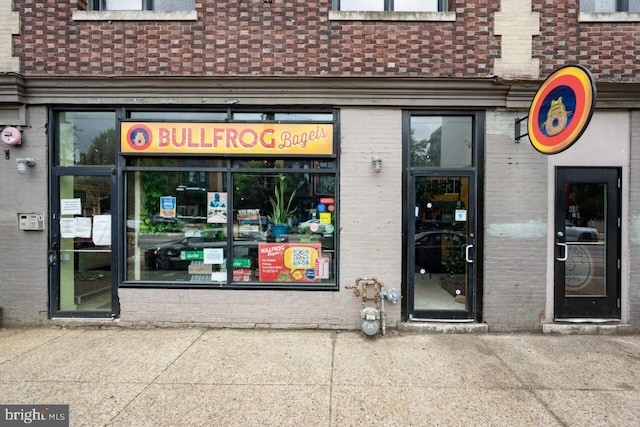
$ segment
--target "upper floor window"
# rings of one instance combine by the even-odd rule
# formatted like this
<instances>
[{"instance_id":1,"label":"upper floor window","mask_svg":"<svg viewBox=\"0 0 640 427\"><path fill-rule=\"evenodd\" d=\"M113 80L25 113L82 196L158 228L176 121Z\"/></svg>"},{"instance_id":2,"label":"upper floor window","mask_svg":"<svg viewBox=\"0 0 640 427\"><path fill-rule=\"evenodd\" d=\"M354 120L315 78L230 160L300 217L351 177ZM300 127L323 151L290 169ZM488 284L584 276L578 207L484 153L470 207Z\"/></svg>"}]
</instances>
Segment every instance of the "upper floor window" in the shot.
<instances>
[{"instance_id":1,"label":"upper floor window","mask_svg":"<svg viewBox=\"0 0 640 427\"><path fill-rule=\"evenodd\" d=\"M581 0L580 5L580 11L587 13L600 13L623 12L640 12L640 0Z\"/></svg>"},{"instance_id":2,"label":"upper floor window","mask_svg":"<svg viewBox=\"0 0 640 427\"><path fill-rule=\"evenodd\" d=\"M131 10L138 11L146 10L167 11L174 11L195 10L195 0L90 0L89 5L90 10L115 11Z\"/></svg>"},{"instance_id":3,"label":"upper floor window","mask_svg":"<svg viewBox=\"0 0 640 427\"><path fill-rule=\"evenodd\" d=\"M447 10L447 0L335 0L335 10L346 11L387 11L410 12L434 12Z\"/></svg>"}]
</instances>

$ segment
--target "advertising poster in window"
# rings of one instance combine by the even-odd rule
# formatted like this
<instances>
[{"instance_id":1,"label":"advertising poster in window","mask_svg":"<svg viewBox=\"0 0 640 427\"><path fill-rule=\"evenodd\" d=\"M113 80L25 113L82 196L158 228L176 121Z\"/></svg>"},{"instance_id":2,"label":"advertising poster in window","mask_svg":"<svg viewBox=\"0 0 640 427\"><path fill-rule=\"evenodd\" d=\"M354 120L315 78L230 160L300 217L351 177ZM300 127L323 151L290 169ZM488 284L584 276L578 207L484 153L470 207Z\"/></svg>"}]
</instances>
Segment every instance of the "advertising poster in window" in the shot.
<instances>
[{"instance_id":1,"label":"advertising poster in window","mask_svg":"<svg viewBox=\"0 0 640 427\"><path fill-rule=\"evenodd\" d=\"M207 198L208 202L207 219L207 223L223 223L223 224L227 222L227 192L209 192Z\"/></svg>"},{"instance_id":2,"label":"advertising poster in window","mask_svg":"<svg viewBox=\"0 0 640 427\"><path fill-rule=\"evenodd\" d=\"M261 243L259 246L259 280L262 282L272 281L279 282L320 282L320 280L329 277L321 267L325 265L321 256L321 243Z\"/></svg>"},{"instance_id":3,"label":"advertising poster in window","mask_svg":"<svg viewBox=\"0 0 640 427\"><path fill-rule=\"evenodd\" d=\"M160 199L160 216L164 218L176 218L176 197L170 196L161 196Z\"/></svg>"}]
</instances>

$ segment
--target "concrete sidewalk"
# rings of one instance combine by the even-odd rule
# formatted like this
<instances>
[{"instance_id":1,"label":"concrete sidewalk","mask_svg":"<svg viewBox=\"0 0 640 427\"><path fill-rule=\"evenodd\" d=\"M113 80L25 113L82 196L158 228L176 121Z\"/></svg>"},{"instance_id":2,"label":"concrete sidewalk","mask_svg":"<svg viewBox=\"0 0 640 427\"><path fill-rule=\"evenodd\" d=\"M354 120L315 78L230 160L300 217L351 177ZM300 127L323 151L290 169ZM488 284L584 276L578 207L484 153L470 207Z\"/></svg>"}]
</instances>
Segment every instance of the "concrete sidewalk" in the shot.
<instances>
[{"instance_id":1,"label":"concrete sidewalk","mask_svg":"<svg viewBox=\"0 0 640 427\"><path fill-rule=\"evenodd\" d=\"M368 338L359 332L189 329L62 328L0 330L0 404L70 404L70 426L506 426L640 426L640 336L509 334L498 335L406 334L388 331L386 337Z\"/></svg>"}]
</instances>

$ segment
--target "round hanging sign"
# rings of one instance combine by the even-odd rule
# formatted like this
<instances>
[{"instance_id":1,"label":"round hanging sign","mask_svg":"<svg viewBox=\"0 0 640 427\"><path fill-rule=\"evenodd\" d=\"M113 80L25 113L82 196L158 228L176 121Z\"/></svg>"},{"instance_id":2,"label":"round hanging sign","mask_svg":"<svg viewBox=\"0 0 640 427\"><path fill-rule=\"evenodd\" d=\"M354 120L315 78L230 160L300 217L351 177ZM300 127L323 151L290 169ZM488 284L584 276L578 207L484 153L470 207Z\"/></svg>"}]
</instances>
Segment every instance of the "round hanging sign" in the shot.
<instances>
[{"instance_id":1,"label":"round hanging sign","mask_svg":"<svg viewBox=\"0 0 640 427\"><path fill-rule=\"evenodd\" d=\"M588 125L592 116L596 101L596 88L592 77L588 70L582 66L572 65L563 67L555 71L546 79L538 90L531 104L528 117L528 136L534 148L544 154L555 154L565 150L578 140Z\"/></svg>"}]
</instances>

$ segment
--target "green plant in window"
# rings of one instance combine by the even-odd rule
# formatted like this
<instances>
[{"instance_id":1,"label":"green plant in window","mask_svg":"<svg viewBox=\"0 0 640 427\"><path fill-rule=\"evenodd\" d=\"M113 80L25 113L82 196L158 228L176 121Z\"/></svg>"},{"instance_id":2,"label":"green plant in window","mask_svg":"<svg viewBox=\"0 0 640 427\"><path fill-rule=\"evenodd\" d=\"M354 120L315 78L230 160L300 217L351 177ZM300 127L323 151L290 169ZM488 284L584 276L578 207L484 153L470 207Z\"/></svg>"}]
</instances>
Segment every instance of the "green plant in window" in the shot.
<instances>
[{"instance_id":1,"label":"green plant in window","mask_svg":"<svg viewBox=\"0 0 640 427\"><path fill-rule=\"evenodd\" d=\"M140 179L143 192L143 205L140 214L141 223L140 232L151 234L157 233L178 232L182 231L184 222L177 219L164 219L159 216L159 201L162 196L173 194L179 183L179 178L177 174L168 174L156 172L140 173Z\"/></svg>"},{"instance_id":2,"label":"green plant in window","mask_svg":"<svg viewBox=\"0 0 640 427\"><path fill-rule=\"evenodd\" d=\"M270 202L272 209L272 214L266 216L269 222L276 225L281 225L288 224L289 219L293 217L297 209L297 206L292 207L297 191L304 183L304 181L300 181L298 185L290 191L289 188L293 186L291 179L284 174L278 174L276 178L276 182L274 190L274 197L270 197Z\"/></svg>"},{"instance_id":3,"label":"green plant in window","mask_svg":"<svg viewBox=\"0 0 640 427\"><path fill-rule=\"evenodd\" d=\"M208 223L203 226L202 235L206 240L211 241L222 241L226 240L225 229L218 224L210 224Z\"/></svg>"},{"instance_id":4,"label":"green plant in window","mask_svg":"<svg viewBox=\"0 0 640 427\"><path fill-rule=\"evenodd\" d=\"M441 261L445 271L452 275L457 274L461 274L465 272L465 261L462 249L465 243L465 237L461 234L456 233L446 234L444 239L446 244L445 249L447 253L443 253L442 259Z\"/></svg>"}]
</instances>

